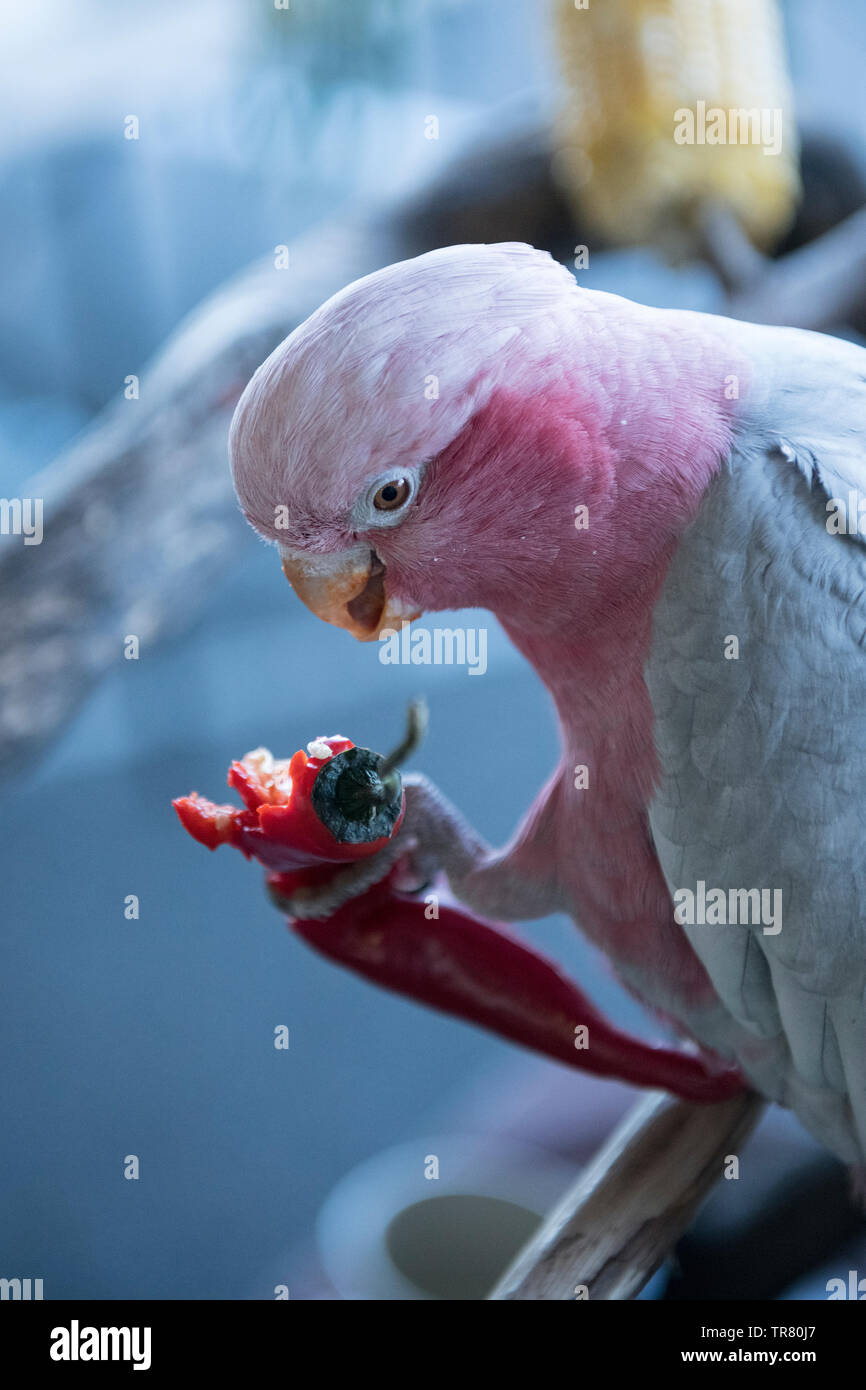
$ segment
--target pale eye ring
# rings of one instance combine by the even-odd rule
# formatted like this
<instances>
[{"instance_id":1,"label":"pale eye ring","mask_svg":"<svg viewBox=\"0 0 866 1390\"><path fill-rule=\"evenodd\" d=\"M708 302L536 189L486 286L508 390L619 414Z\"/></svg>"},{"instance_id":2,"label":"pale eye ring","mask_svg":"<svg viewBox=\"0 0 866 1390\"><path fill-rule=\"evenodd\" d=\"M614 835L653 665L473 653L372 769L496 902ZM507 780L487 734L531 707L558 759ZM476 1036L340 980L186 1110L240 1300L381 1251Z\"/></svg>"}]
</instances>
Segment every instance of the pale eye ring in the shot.
<instances>
[{"instance_id":1,"label":"pale eye ring","mask_svg":"<svg viewBox=\"0 0 866 1390\"><path fill-rule=\"evenodd\" d=\"M379 511L394 511L402 507L410 497L412 489L410 481L404 477L399 477L388 481L379 487L373 498L373 507Z\"/></svg>"}]
</instances>

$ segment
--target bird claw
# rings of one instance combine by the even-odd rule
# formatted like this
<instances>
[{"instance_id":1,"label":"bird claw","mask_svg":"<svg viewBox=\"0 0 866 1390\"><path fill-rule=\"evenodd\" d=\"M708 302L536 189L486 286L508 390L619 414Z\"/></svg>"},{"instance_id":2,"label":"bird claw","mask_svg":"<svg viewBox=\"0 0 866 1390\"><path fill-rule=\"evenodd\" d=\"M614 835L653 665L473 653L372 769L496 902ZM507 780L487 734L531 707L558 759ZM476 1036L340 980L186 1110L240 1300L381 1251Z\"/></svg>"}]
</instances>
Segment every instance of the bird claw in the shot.
<instances>
[{"instance_id":1,"label":"bird claw","mask_svg":"<svg viewBox=\"0 0 866 1390\"><path fill-rule=\"evenodd\" d=\"M268 889L272 902L280 911L297 920L322 919L329 917L346 903L366 892L370 887L384 879L398 861L406 852L407 847L399 834L375 855L338 870L323 884L297 888L292 894L288 895L281 891L278 885L269 884Z\"/></svg>"},{"instance_id":2,"label":"bird claw","mask_svg":"<svg viewBox=\"0 0 866 1390\"><path fill-rule=\"evenodd\" d=\"M475 861L481 845L473 833L458 818L432 782L422 774L410 773L404 776L405 809L402 824L389 843L374 855L334 872L324 883L298 888L288 896L276 884L270 887L271 898L279 910L298 920L323 919L382 880L402 860L398 879L394 886L401 892L418 894L443 871L448 875L456 868L464 873Z\"/></svg>"}]
</instances>

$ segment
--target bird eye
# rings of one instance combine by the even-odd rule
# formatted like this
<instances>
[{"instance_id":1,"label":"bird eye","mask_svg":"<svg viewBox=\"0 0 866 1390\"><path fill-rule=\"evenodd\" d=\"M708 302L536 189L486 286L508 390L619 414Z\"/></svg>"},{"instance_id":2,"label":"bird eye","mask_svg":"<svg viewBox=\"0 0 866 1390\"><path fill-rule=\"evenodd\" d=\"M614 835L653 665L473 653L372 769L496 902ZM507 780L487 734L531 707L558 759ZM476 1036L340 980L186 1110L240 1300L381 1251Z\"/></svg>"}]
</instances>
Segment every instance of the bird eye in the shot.
<instances>
[{"instance_id":1,"label":"bird eye","mask_svg":"<svg viewBox=\"0 0 866 1390\"><path fill-rule=\"evenodd\" d=\"M390 481L381 486L376 493L373 499L373 507L380 511L393 511L403 506L410 496L411 488L409 480L405 478L399 478Z\"/></svg>"}]
</instances>

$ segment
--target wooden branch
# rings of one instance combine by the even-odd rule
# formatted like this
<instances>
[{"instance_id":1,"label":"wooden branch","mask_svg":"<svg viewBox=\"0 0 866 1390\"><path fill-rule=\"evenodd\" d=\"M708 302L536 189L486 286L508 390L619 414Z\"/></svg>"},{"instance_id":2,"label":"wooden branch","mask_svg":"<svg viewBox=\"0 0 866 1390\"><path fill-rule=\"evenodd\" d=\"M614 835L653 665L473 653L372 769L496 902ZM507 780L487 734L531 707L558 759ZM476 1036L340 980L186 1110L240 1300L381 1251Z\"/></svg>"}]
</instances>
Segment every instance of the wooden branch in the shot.
<instances>
[{"instance_id":1,"label":"wooden branch","mask_svg":"<svg viewBox=\"0 0 866 1390\"><path fill-rule=\"evenodd\" d=\"M271 259L255 265L217 292L180 326L141 377L139 399L115 401L75 443L22 490L25 496L45 498L43 544L26 548L15 535L0 539L0 772L12 771L42 749L76 709L94 682L123 656L124 637L135 634L144 647L184 629L252 538L238 513L225 452L229 423L236 401L256 367L291 329L350 279L371 272L407 250L379 215L339 220L291 243L291 269L279 272Z\"/></svg>"},{"instance_id":2,"label":"wooden branch","mask_svg":"<svg viewBox=\"0 0 866 1390\"><path fill-rule=\"evenodd\" d=\"M0 536L0 774L20 769L60 731L100 676L123 659L123 637L134 633L147 646L185 629L252 538L238 513L226 457L228 426L234 405L251 374L277 344L328 297L354 279L393 262L474 234L484 241L543 235L560 213L549 170L542 125L519 103L499 121L493 146L481 145L401 205L338 216L291 242L288 270L277 270L271 258L253 265L218 290L180 325L141 376L139 398L115 400L77 441L21 490L23 496L44 498L44 544L25 547L17 536ZM514 158L533 195L514 182Z\"/></svg>"},{"instance_id":3,"label":"wooden branch","mask_svg":"<svg viewBox=\"0 0 866 1390\"><path fill-rule=\"evenodd\" d=\"M859 209L823 235L774 261L753 247L735 214L722 204L702 204L696 211L704 259L715 270L727 295L726 312L732 317L747 321L823 331L840 331L847 323L862 329L866 315L866 208Z\"/></svg>"},{"instance_id":4,"label":"wooden branch","mask_svg":"<svg viewBox=\"0 0 866 1390\"><path fill-rule=\"evenodd\" d=\"M767 271L772 262L753 245L735 213L726 205L714 201L701 203L694 212L704 257L716 272L728 296L747 293Z\"/></svg>"},{"instance_id":5,"label":"wooden branch","mask_svg":"<svg viewBox=\"0 0 866 1390\"><path fill-rule=\"evenodd\" d=\"M866 318L866 207L852 214L816 240L775 261L768 261L762 276L731 296L725 311L733 317L749 321L826 331L837 330L846 323L862 327Z\"/></svg>"},{"instance_id":6,"label":"wooden branch","mask_svg":"<svg viewBox=\"0 0 866 1390\"><path fill-rule=\"evenodd\" d=\"M726 1157L737 1152L762 1113L765 1102L752 1092L747 1092L712 1107L686 1103L664 1094L650 1093L626 1117L585 1172L546 1219L489 1296L494 1301L571 1301L577 1298L624 1300L633 1298L667 1256L714 1184L722 1177Z\"/></svg>"}]
</instances>

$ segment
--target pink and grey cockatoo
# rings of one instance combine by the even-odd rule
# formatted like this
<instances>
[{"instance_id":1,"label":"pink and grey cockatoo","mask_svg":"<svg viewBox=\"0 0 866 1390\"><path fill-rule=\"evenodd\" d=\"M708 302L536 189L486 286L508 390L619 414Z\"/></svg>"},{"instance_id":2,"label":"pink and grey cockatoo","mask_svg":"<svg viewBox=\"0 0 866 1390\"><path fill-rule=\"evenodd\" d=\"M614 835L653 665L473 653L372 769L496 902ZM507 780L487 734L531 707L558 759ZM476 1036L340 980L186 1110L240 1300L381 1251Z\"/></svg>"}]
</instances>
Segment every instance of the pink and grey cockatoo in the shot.
<instances>
[{"instance_id":1,"label":"pink and grey cockatoo","mask_svg":"<svg viewBox=\"0 0 866 1390\"><path fill-rule=\"evenodd\" d=\"M562 727L562 760L506 849L492 851L425 779L411 778L406 822L463 902L488 915L526 920L563 909L610 958L625 985L692 1038L738 1063L757 1091L794 1109L808 1128L847 1162L863 1164L866 1145L866 549L857 527L858 488L866 490L866 350L806 331L755 326L694 312L664 311L579 287L567 269L526 244L451 246L384 269L346 287L293 332L257 371L238 405L229 442L235 485L249 523L280 550L284 570L301 599L318 615L367 641L423 612L472 606L490 609L549 689ZM752 890L763 890L775 911L759 920Z\"/></svg>"}]
</instances>

